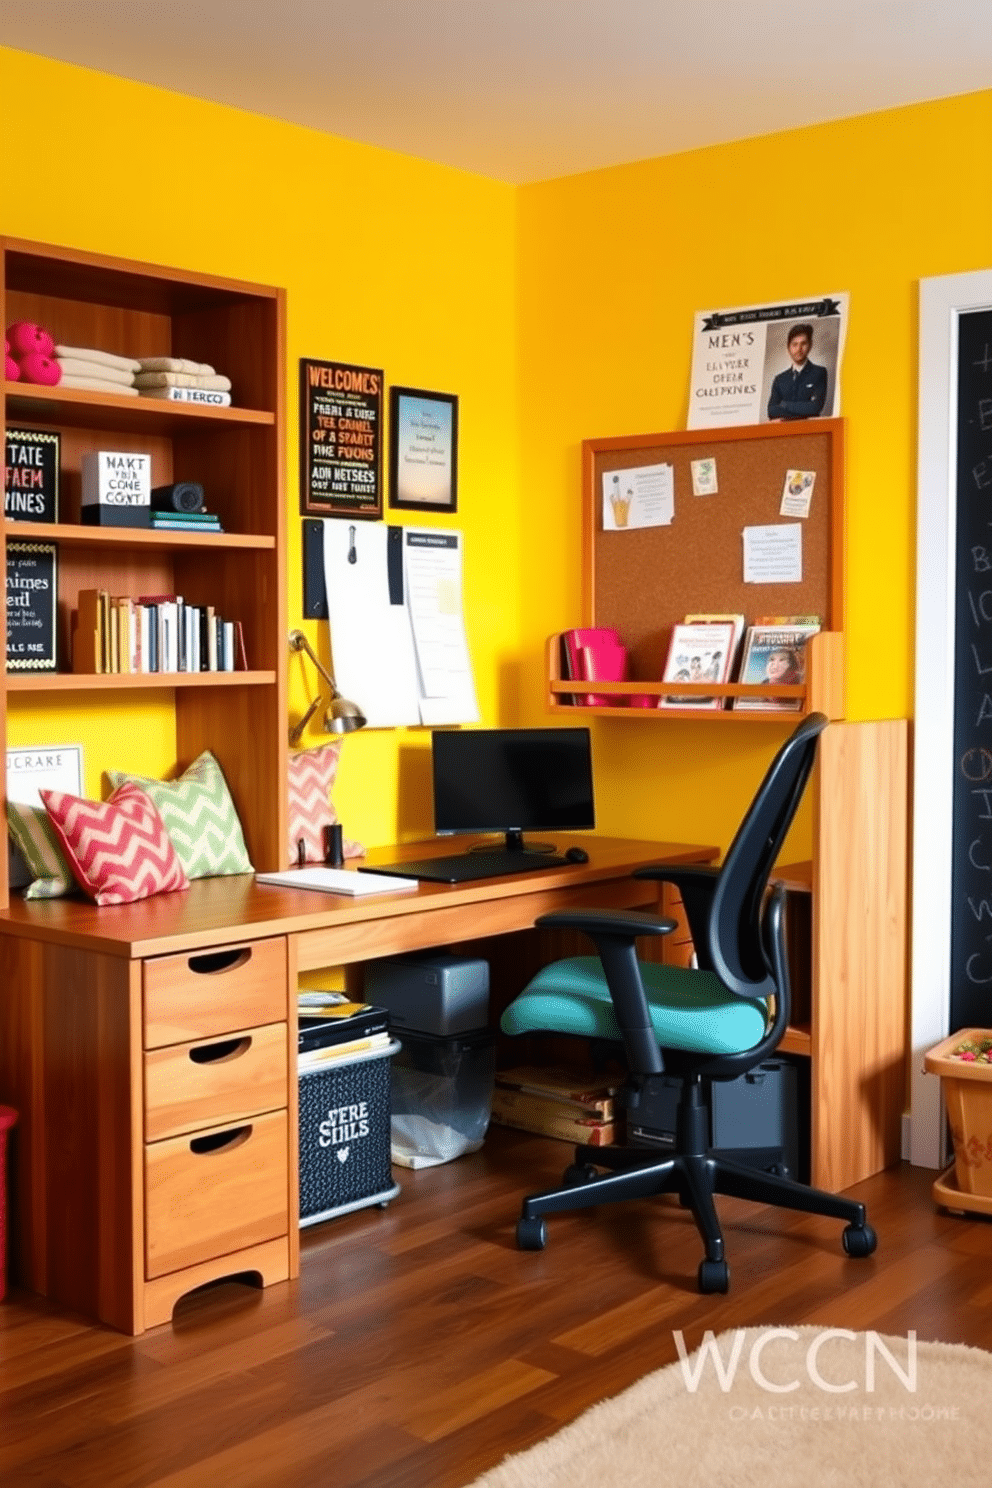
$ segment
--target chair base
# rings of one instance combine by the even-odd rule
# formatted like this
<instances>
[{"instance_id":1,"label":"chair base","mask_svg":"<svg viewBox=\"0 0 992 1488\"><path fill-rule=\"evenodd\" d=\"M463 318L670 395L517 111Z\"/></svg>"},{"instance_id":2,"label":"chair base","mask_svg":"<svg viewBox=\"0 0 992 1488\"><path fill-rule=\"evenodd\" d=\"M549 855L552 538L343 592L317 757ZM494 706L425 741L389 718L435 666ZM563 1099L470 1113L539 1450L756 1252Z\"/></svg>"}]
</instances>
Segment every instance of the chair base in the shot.
<instances>
[{"instance_id":1,"label":"chair base","mask_svg":"<svg viewBox=\"0 0 992 1488\"><path fill-rule=\"evenodd\" d=\"M729 1283L722 1232L713 1200L716 1193L846 1221L843 1237L844 1251L851 1257L862 1258L873 1253L878 1240L867 1219L864 1205L770 1172L762 1172L714 1152L673 1154L662 1159L641 1149L578 1146L573 1164L566 1170L561 1187L524 1198L517 1228L518 1243L522 1249L542 1249L546 1235L542 1216L586 1208L600 1204L677 1193L683 1206L691 1211L706 1253L697 1277L702 1292L726 1291Z\"/></svg>"}]
</instances>

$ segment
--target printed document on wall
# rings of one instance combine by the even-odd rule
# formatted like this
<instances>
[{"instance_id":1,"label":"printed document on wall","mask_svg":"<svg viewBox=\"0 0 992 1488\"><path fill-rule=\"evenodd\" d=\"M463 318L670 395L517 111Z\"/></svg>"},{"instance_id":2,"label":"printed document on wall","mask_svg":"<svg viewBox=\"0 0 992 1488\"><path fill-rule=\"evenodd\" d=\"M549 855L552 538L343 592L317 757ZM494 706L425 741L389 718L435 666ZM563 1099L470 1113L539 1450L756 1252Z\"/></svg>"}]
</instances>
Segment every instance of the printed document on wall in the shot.
<instances>
[{"instance_id":1,"label":"printed document on wall","mask_svg":"<svg viewBox=\"0 0 992 1488\"><path fill-rule=\"evenodd\" d=\"M419 688L409 609L404 601L400 564L390 560L390 533L400 531L381 523L370 524L328 519L323 522L325 583L333 653L333 671L340 693L361 707L370 727L413 725L420 722Z\"/></svg>"},{"instance_id":2,"label":"printed document on wall","mask_svg":"<svg viewBox=\"0 0 992 1488\"><path fill-rule=\"evenodd\" d=\"M413 631L420 681L420 719L426 725L478 722L479 715L463 617L462 576L462 536L460 532L404 528L404 588Z\"/></svg>"}]
</instances>

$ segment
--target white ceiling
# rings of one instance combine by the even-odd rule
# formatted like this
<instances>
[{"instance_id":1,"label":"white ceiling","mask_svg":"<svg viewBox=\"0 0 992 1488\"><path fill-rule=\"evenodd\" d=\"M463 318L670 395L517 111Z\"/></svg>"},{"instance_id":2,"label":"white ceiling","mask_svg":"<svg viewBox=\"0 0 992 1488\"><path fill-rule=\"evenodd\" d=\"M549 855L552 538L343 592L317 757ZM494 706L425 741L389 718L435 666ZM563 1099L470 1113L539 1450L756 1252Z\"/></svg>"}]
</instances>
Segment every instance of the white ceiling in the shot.
<instances>
[{"instance_id":1,"label":"white ceiling","mask_svg":"<svg viewBox=\"0 0 992 1488\"><path fill-rule=\"evenodd\" d=\"M0 45L42 54L518 184L992 86L992 0L705 0L281 0L0 0Z\"/></svg>"}]
</instances>

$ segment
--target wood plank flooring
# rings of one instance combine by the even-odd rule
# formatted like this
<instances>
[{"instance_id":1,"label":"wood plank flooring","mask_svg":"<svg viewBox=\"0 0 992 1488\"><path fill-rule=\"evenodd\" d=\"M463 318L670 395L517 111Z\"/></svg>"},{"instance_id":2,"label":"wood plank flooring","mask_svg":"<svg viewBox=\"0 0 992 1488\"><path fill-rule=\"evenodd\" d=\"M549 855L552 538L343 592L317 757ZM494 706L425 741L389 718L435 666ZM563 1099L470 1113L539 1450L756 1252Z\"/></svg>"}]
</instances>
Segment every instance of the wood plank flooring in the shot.
<instances>
[{"instance_id":1,"label":"wood plank flooring","mask_svg":"<svg viewBox=\"0 0 992 1488\"><path fill-rule=\"evenodd\" d=\"M721 1200L732 1283L727 1297L700 1297L694 1280L701 1249L691 1219L668 1199L552 1218L545 1252L520 1253L513 1230L521 1195L556 1182L570 1154L567 1145L496 1128L481 1152L438 1169L398 1173L404 1192L387 1210L368 1209L304 1232L302 1277L263 1292L233 1282L180 1303L172 1323L133 1340L83 1322L24 1292L12 1291L0 1308L0 1482L7 1488L198 1488L461 1488L488 1466L548 1435L588 1406L676 1357L673 1328L694 1348L706 1328L803 1323L834 1325L992 1347L992 1227L987 1221L949 1216L933 1209L930 1173L903 1165L855 1188L880 1236L878 1253L866 1262L843 1257L839 1223Z\"/></svg>"}]
</instances>

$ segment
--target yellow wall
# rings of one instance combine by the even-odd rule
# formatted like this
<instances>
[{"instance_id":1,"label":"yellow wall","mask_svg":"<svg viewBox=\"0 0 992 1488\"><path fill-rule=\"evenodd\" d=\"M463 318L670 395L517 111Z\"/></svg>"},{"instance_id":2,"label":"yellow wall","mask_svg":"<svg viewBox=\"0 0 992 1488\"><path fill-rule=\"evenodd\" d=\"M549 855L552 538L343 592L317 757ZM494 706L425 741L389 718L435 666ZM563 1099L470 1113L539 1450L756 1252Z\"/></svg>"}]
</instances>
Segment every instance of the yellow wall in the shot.
<instances>
[{"instance_id":1,"label":"yellow wall","mask_svg":"<svg viewBox=\"0 0 992 1488\"><path fill-rule=\"evenodd\" d=\"M516 660L527 645L522 635L516 501L515 191L500 183L100 74L0 48L5 184L0 232L283 287L288 290L288 629L300 623L302 610L298 495L297 364L300 357L349 360L385 369L386 381L453 392L460 396L460 510L455 517L424 518L424 525L458 526L465 538L467 623L484 721L514 720ZM424 731L379 731L351 737L344 745L335 798L347 831L370 844L431 832ZM175 763L175 739L161 710L129 707L127 736L109 724L101 707L16 706L9 728L9 743L83 741L89 794L100 795L100 765L164 772ZM316 680L291 658L290 708L297 717ZM326 626L308 623L304 628L326 660ZM420 521L419 514L395 513L392 519Z\"/></svg>"},{"instance_id":2,"label":"yellow wall","mask_svg":"<svg viewBox=\"0 0 992 1488\"><path fill-rule=\"evenodd\" d=\"M544 722L542 679L544 638L579 617L580 440L586 437L678 428L685 425L693 316L700 309L844 290L852 295L841 408L848 420L849 712L855 718L906 715L912 708L917 283L920 277L986 267L992 255L988 212L982 207L983 143L992 131L992 92L928 104L516 189L457 171L0 48L7 178L0 227L6 233L285 286L288 292L288 391L289 629L301 616L295 369L299 356L347 359L385 368L386 380L456 392L460 398L460 513L433 520L465 532L467 620L484 723ZM621 833L726 842L783 725L601 720L595 742L601 829ZM371 844L430 831L424 732L381 730L348 738L335 795L347 830ZM89 759L106 761L113 735L85 705L66 718L54 707L17 711L9 742L82 738ZM149 770L169 768L171 742L153 717L131 741ZM290 664L291 710L298 713L305 696L297 659ZM27 97L51 100L48 110L17 108ZM306 631L327 652L316 625Z\"/></svg>"},{"instance_id":3,"label":"yellow wall","mask_svg":"<svg viewBox=\"0 0 992 1488\"><path fill-rule=\"evenodd\" d=\"M988 92L770 136L522 188L520 192L520 355L523 540L520 562L528 609L530 695L539 688L538 641L576 622L581 610L579 575L580 439L685 427L694 315L697 311L849 290L852 302L842 380L842 414L847 418L849 717L907 716L912 710L917 335L917 282L922 277L987 267L992 257L990 215L982 205L985 144L992 131L992 94ZM600 827L616 833L726 842L783 726L602 720L595 739ZM727 741L732 741L736 769L725 768Z\"/></svg>"}]
</instances>

